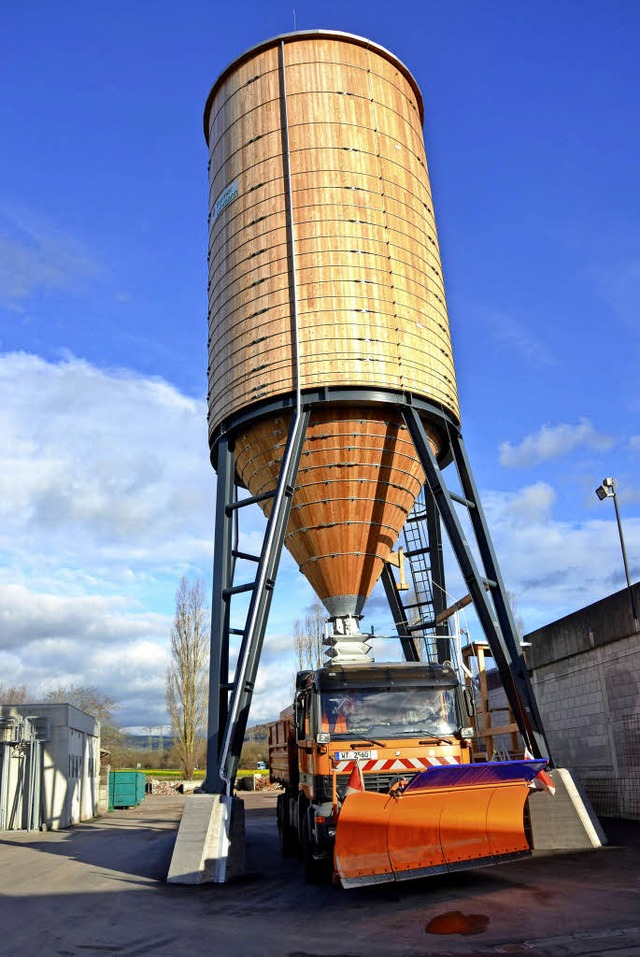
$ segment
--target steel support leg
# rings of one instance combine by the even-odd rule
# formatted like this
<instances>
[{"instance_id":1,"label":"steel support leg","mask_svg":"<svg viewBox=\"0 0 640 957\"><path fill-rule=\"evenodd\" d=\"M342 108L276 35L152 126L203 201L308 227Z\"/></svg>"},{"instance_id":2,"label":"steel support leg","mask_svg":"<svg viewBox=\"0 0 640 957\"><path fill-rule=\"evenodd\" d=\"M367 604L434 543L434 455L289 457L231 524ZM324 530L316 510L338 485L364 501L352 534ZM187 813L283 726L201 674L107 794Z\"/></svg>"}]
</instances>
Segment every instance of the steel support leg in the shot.
<instances>
[{"instance_id":1,"label":"steel support leg","mask_svg":"<svg viewBox=\"0 0 640 957\"><path fill-rule=\"evenodd\" d=\"M471 503L472 522L483 562L489 560L489 567L485 568L487 578L494 582L495 610L484 589L485 576L481 576L443 479L418 412L412 408L404 408L403 415L425 472L439 512L448 534L462 574L473 601L474 606L498 669L508 700L525 743L532 754L537 757L550 754L528 675L523 678L521 657L512 615L507 610L507 601L485 520L461 443L457 438L452 444L453 453L467 497Z\"/></svg>"},{"instance_id":2,"label":"steel support leg","mask_svg":"<svg viewBox=\"0 0 640 957\"><path fill-rule=\"evenodd\" d=\"M277 572L292 504L296 478L310 414L309 410L302 410L292 421L270 516L267 525L255 583L251 596L246 625L236 666L228 719L226 725L224 742L220 756L220 774L225 783L227 790L231 790L238 768L266 627Z\"/></svg>"},{"instance_id":3,"label":"steel support leg","mask_svg":"<svg viewBox=\"0 0 640 957\"><path fill-rule=\"evenodd\" d=\"M490 536L482 507L461 435L452 435L452 447L464 495L476 505L470 511L470 516L483 565L487 578L495 582L496 586L492 590L492 596L497 615L510 677L516 687L523 722L529 725L537 736L538 749L549 752L543 725L522 651L513 614ZM501 678L504 682L505 677L501 671ZM515 716L517 710L511 705Z\"/></svg>"},{"instance_id":4,"label":"steel support leg","mask_svg":"<svg viewBox=\"0 0 640 957\"><path fill-rule=\"evenodd\" d=\"M224 793L224 782L220 776L219 763L221 747L221 737L227 723L228 712L229 664L229 629L230 613L229 600L224 596L232 583L233 568L232 553L233 517L229 508L234 500L235 480L235 457L233 445L225 434L218 443L218 458L212 598L207 751L206 777L203 788L207 793Z\"/></svg>"}]
</instances>

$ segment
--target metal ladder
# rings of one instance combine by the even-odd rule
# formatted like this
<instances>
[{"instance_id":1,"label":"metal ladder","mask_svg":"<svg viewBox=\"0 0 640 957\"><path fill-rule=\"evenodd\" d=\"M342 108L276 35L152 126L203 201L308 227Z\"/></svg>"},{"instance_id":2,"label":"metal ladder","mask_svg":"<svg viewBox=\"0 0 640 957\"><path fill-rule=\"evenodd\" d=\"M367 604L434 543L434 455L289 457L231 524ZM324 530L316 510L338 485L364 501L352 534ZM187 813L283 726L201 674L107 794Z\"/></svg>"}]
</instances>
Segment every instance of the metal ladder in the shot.
<instances>
[{"instance_id":1,"label":"metal ladder","mask_svg":"<svg viewBox=\"0 0 640 957\"><path fill-rule=\"evenodd\" d=\"M215 531L218 553L214 566L212 597L212 652L210 660L210 676L206 791L210 793L231 793L239 763L276 576L295 488L295 481L310 414L309 408L292 417L275 489L258 495L239 498L235 472L235 450L226 435L219 441L216 517ZM248 507L268 500L272 503L259 555L250 554L239 549L238 512ZM242 628L231 627L231 601L236 595L248 595L249 602ZM239 559L254 566L256 572L245 582L235 584L236 566ZM234 674L230 681L229 640L231 635L241 638Z\"/></svg>"},{"instance_id":2,"label":"metal ladder","mask_svg":"<svg viewBox=\"0 0 640 957\"><path fill-rule=\"evenodd\" d=\"M407 605L403 605L407 619L410 623L411 632L418 638L422 639L421 645L422 653L428 662L436 662L435 633L426 633L435 627L435 611L430 561L430 549L427 530L425 493L422 489L405 524L402 533L405 545L404 554L409 563L415 601Z\"/></svg>"}]
</instances>

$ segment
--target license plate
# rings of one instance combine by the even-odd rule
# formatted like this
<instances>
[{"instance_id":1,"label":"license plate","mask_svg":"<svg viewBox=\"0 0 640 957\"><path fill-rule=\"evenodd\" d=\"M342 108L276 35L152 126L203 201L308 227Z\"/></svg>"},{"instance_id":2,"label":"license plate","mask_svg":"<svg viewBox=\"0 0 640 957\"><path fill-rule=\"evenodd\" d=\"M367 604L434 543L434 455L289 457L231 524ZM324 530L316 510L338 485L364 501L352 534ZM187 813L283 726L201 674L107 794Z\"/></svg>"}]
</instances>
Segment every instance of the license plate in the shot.
<instances>
[{"instance_id":1,"label":"license plate","mask_svg":"<svg viewBox=\"0 0 640 957\"><path fill-rule=\"evenodd\" d=\"M356 756L360 759L367 760L378 759L378 750L359 750L357 751L341 751L335 753L335 760L342 761L355 760Z\"/></svg>"}]
</instances>

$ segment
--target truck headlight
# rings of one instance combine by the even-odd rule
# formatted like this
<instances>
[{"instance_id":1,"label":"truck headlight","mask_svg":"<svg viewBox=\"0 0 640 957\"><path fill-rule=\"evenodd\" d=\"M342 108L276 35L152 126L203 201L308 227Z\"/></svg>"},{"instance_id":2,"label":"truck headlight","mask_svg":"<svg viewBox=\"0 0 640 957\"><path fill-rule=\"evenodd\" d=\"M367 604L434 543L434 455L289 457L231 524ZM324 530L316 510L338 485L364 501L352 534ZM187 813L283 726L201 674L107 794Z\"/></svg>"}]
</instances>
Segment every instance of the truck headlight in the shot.
<instances>
[{"instance_id":1,"label":"truck headlight","mask_svg":"<svg viewBox=\"0 0 640 957\"><path fill-rule=\"evenodd\" d=\"M326 744L330 743L331 738L329 732L318 732L316 735L316 742L320 744Z\"/></svg>"},{"instance_id":2,"label":"truck headlight","mask_svg":"<svg viewBox=\"0 0 640 957\"><path fill-rule=\"evenodd\" d=\"M460 730L460 734L461 738L465 739L469 739L474 737L474 731L473 727L462 727Z\"/></svg>"}]
</instances>

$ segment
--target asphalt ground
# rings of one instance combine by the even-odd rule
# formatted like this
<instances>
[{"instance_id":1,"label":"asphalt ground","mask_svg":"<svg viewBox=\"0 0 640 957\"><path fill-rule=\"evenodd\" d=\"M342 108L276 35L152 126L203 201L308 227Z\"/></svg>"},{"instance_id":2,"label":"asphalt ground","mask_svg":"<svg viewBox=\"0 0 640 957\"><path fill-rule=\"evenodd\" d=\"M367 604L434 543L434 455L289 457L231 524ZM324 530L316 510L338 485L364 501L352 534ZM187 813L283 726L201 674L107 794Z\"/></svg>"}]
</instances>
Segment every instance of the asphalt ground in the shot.
<instances>
[{"instance_id":1,"label":"asphalt ground","mask_svg":"<svg viewBox=\"0 0 640 957\"><path fill-rule=\"evenodd\" d=\"M577 853L538 854L518 862L445 876L347 891L335 886L307 886L299 861L280 858L275 821L274 793L245 794L248 875L236 884L187 887L164 884L183 804L198 797L148 795L139 808L114 812L101 819L59 832L0 832L0 954L5 957L133 957L196 954L280 957L441 957L516 954L532 957L578 957L582 955L640 957L640 822L604 821L611 843L602 850Z\"/></svg>"}]
</instances>

